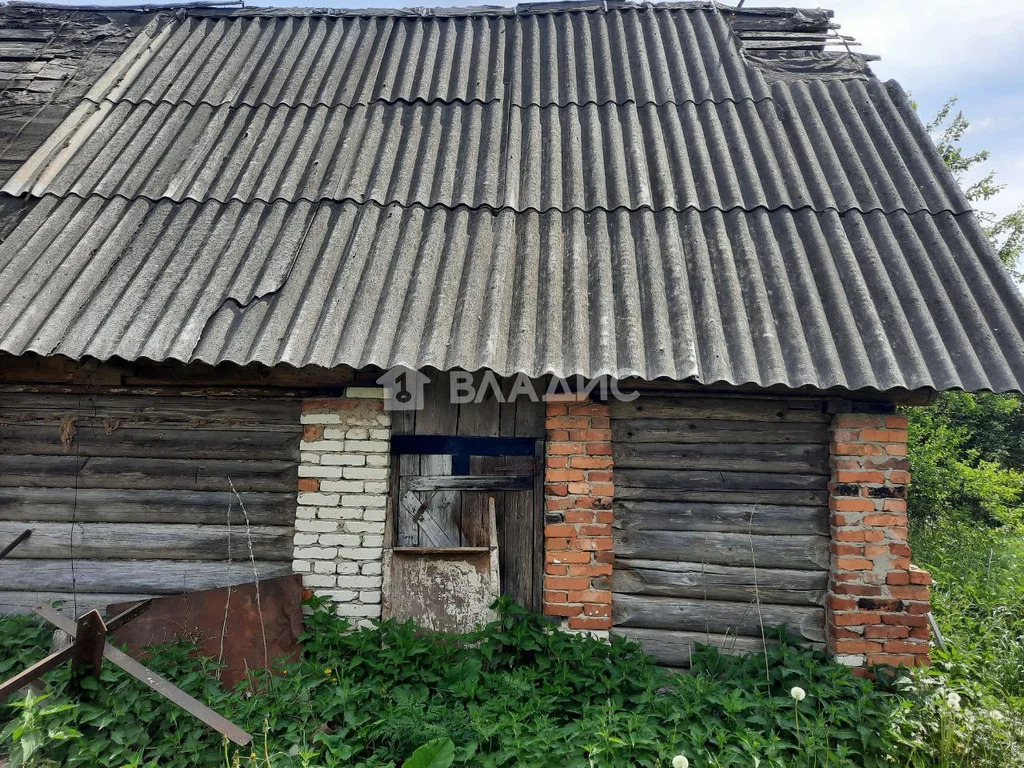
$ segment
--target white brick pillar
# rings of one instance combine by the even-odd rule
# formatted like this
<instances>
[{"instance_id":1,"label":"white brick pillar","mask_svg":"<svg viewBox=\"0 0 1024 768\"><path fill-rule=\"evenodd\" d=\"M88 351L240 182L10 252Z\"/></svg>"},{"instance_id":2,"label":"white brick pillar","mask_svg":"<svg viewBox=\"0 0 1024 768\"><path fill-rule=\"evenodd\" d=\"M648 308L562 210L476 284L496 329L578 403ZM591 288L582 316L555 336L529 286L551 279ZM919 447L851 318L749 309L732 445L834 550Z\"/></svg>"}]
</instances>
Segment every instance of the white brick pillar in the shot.
<instances>
[{"instance_id":1,"label":"white brick pillar","mask_svg":"<svg viewBox=\"0 0 1024 768\"><path fill-rule=\"evenodd\" d=\"M302 403L303 438L301 448L293 559L293 571L303 574L304 585L319 594L331 596L339 614L362 624L381 615L382 558L390 462L390 417L384 410L384 390L374 388L349 387L342 398L307 400Z\"/></svg>"}]
</instances>

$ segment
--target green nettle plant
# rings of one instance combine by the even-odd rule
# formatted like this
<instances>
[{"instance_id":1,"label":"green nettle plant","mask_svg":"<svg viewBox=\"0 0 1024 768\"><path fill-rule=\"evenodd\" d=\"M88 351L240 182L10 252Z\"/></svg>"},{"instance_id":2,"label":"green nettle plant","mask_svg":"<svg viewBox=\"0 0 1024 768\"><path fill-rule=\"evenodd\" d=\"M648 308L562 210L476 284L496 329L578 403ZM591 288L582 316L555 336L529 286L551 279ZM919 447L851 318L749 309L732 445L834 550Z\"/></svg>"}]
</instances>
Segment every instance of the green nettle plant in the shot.
<instances>
[{"instance_id":1,"label":"green nettle plant","mask_svg":"<svg viewBox=\"0 0 1024 768\"><path fill-rule=\"evenodd\" d=\"M616 638L611 643L556 631L546 620L502 599L498 620L469 636L437 636L394 621L355 631L322 600L312 600L300 658L224 691L215 682L216 665L184 644L154 648L147 663L255 735L253 746L239 751L180 710L109 664L75 701L66 696L68 670L64 667L47 674L47 698L30 697L4 705L0 753L9 755L12 766L143 768L352 768L544 767L553 765L585 768L649 766L744 768L1004 767L1024 764L1024 728L1010 700L999 701L986 686L970 681L953 656L941 656L936 668L876 684L853 675L848 669L828 662L820 652L788 644L782 632L766 653L732 657L709 647L698 647L687 675L660 669L633 644ZM32 662L49 646L49 631L26 618L0 618L0 644L6 652L1 666L8 672Z\"/></svg>"},{"instance_id":2,"label":"green nettle plant","mask_svg":"<svg viewBox=\"0 0 1024 768\"><path fill-rule=\"evenodd\" d=\"M51 706L41 706L48 695L36 696L29 692L23 700L13 702L11 706L20 711L18 717L7 725L0 737L4 742L8 741L13 745L9 757L9 764L11 768L38 764L43 765L58 765L47 759L36 760L37 753L41 752L45 745L62 742L82 737L80 733L72 727L51 724L56 720L57 716L75 709L76 705L68 703Z\"/></svg>"},{"instance_id":3,"label":"green nettle plant","mask_svg":"<svg viewBox=\"0 0 1024 768\"><path fill-rule=\"evenodd\" d=\"M148 664L255 735L253 747L238 751L196 721L112 666L74 702L66 694L68 670L61 668L47 675L48 699L25 699L4 707L4 750L24 766L157 766L164 768L383 766L414 768L537 766L728 766L866 768L893 765L901 737L886 725L911 717L908 700L827 662L821 653L787 644L783 638L764 655L728 656L710 648L698 648L688 675L659 670L635 645L618 639L610 643L557 631L543 618L505 600L498 602L499 620L466 637L423 633L411 625L385 622L374 628L354 631L319 599L307 619L302 658L223 691L215 684L213 662L196 657L188 645L153 648ZM14 669L37 658L49 644L48 631L23 618L0 619L0 641L5 649L4 667Z\"/></svg>"}]
</instances>

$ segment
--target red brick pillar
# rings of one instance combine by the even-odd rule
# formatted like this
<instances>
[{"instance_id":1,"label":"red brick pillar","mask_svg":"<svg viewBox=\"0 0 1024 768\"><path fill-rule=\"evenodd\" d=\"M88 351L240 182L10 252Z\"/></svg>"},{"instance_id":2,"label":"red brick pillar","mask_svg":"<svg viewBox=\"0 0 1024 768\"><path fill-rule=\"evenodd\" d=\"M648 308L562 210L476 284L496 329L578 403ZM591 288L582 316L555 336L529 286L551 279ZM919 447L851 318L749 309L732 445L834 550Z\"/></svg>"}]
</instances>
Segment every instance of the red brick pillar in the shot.
<instances>
[{"instance_id":1,"label":"red brick pillar","mask_svg":"<svg viewBox=\"0 0 1024 768\"><path fill-rule=\"evenodd\" d=\"M545 522L544 537L545 543L544 614L561 618L568 628L603 633L612 627L610 581L613 564L612 514L613 478L609 405L589 401L585 395L554 395L547 398L546 413Z\"/></svg>"},{"instance_id":2,"label":"red brick pillar","mask_svg":"<svg viewBox=\"0 0 1024 768\"><path fill-rule=\"evenodd\" d=\"M911 566L908 536L905 491L910 478L907 454L907 421L905 416L844 413L836 415L832 423L830 500L832 565L828 597L827 630L829 651L839 662L862 669L873 665L912 666L929 664L929 574Z\"/></svg>"}]
</instances>

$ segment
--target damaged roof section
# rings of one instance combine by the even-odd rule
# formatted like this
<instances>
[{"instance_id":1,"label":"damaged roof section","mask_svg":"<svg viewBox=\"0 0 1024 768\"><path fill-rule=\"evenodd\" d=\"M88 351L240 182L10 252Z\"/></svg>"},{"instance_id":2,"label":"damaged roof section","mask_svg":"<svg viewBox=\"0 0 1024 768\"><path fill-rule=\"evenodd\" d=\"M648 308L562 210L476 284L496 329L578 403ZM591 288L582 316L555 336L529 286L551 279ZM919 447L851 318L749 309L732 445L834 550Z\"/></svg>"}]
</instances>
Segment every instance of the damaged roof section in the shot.
<instances>
[{"instance_id":1,"label":"damaged roof section","mask_svg":"<svg viewBox=\"0 0 1024 768\"><path fill-rule=\"evenodd\" d=\"M78 104L102 73L108 69L124 51L146 20L143 14L124 14L9 6L0 7L0 181L6 182Z\"/></svg>"},{"instance_id":2,"label":"damaged roof section","mask_svg":"<svg viewBox=\"0 0 1024 768\"><path fill-rule=\"evenodd\" d=\"M796 211L648 211L518 213L370 204L199 203L46 196L2 249L16 256L4 265L0 280L17 287L0 309L5 347L56 351L74 358L284 362L296 366L489 368L504 376L521 371L672 378L874 389L937 387L1014 389L1024 362L1019 301L997 262L976 258L986 239L973 216Z\"/></svg>"},{"instance_id":3,"label":"damaged roof section","mask_svg":"<svg viewBox=\"0 0 1024 768\"><path fill-rule=\"evenodd\" d=\"M183 11L148 24L6 187L4 200L33 199L36 206L0 247L0 350L84 357L363 367L491 368L499 373L626 376L798 387L1020 389L1024 374L1024 307L899 85L877 81L859 56L858 72L822 71L816 63L836 34L828 12L731 11L709 4L562 3L505 9L349 12L264 9ZM777 54L788 75L777 78L750 57Z\"/></svg>"},{"instance_id":4,"label":"damaged roof section","mask_svg":"<svg viewBox=\"0 0 1024 768\"><path fill-rule=\"evenodd\" d=\"M806 80L859 79L868 80L872 76L867 64L879 57L858 52L861 43L850 36L842 34L831 10L819 9L769 8L759 9L750 8L740 12L729 12L730 23L742 45L742 49L746 62L760 70L767 82Z\"/></svg>"}]
</instances>

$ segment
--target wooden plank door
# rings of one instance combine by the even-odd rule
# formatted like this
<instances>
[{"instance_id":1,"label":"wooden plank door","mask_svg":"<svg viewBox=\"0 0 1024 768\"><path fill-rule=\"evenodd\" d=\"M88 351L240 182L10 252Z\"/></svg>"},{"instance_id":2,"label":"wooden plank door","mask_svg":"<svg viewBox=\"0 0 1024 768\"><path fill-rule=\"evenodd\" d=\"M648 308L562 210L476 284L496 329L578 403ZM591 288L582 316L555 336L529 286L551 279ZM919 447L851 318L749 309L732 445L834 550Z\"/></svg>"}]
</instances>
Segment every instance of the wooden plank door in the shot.
<instances>
[{"instance_id":1,"label":"wooden plank door","mask_svg":"<svg viewBox=\"0 0 1024 768\"><path fill-rule=\"evenodd\" d=\"M489 395L481 403L457 404L449 403L447 374L438 374L425 390L424 409L393 414L393 448L395 452L391 512L392 547L461 547L481 545L477 532L484 531L489 499L494 498L502 592L532 610L541 610L543 561L543 404L520 400L505 403ZM403 442L403 438L423 437L424 441ZM481 478L492 478L492 482L481 484Z\"/></svg>"}]
</instances>

